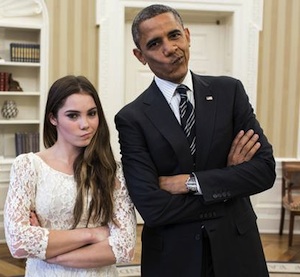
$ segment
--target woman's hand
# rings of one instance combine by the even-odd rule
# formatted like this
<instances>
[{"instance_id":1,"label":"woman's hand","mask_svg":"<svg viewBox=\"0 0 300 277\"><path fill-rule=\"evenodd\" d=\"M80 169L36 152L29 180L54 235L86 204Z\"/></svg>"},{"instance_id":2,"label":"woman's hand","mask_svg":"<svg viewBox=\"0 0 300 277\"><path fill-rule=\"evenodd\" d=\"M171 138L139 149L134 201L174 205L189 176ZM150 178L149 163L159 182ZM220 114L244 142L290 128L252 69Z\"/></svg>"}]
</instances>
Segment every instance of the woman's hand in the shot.
<instances>
[{"instance_id":1,"label":"woman's hand","mask_svg":"<svg viewBox=\"0 0 300 277\"><path fill-rule=\"evenodd\" d=\"M90 233L91 231L92 238L91 243L95 243L100 242L108 238L110 234L110 232L108 226L101 226L99 227L89 228Z\"/></svg>"},{"instance_id":2,"label":"woman's hand","mask_svg":"<svg viewBox=\"0 0 300 277\"><path fill-rule=\"evenodd\" d=\"M30 213L30 225L33 226L40 226L40 224L37 216L34 210L33 209Z\"/></svg>"}]
</instances>

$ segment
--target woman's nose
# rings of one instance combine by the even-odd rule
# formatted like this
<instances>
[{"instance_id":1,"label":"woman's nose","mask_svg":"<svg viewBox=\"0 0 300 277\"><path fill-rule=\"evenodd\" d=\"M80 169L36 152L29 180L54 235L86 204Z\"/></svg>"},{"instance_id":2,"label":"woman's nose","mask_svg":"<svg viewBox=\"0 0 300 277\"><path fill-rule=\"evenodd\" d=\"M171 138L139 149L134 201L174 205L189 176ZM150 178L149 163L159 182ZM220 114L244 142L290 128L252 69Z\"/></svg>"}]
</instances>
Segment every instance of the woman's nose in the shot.
<instances>
[{"instance_id":1,"label":"woman's nose","mask_svg":"<svg viewBox=\"0 0 300 277\"><path fill-rule=\"evenodd\" d=\"M86 117L82 117L80 123L80 128L83 130L88 128L89 126L89 125L88 121Z\"/></svg>"}]
</instances>

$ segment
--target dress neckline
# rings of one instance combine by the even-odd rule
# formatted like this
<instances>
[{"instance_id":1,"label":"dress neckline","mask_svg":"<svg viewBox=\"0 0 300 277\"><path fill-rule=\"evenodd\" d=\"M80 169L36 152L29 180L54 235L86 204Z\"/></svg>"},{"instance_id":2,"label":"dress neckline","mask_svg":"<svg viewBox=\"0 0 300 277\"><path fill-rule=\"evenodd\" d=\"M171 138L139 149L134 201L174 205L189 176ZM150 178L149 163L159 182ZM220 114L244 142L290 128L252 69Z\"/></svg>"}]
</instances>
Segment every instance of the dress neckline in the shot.
<instances>
[{"instance_id":1,"label":"dress neckline","mask_svg":"<svg viewBox=\"0 0 300 277\"><path fill-rule=\"evenodd\" d=\"M35 153L32 152L27 154L31 154L36 158L47 167L53 171L61 174L71 178L74 178L74 174L69 174L58 170L53 168L54 167L52 167L47 163L38 155Z\"/></svg>"}]
</instances>

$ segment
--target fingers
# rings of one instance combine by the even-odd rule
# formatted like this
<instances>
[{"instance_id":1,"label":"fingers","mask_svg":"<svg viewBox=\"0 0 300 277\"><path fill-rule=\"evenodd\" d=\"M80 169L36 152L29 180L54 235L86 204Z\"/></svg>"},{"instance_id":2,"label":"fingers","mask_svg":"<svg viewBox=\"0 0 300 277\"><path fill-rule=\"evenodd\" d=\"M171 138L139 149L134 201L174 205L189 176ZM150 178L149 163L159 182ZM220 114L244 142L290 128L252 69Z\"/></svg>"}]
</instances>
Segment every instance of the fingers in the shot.
<instances>
[{"instance_id":1,"label":"fingers","mask_svg":"<svg viewBox=\"0 0 300 277\"><path fill-rule=\"evenodd\" d=\"M258 141L259 137L257 133L256 135L252 129L251 129L246 132L246 133L242 130L237 134L232 143L230 151L228 156L228 160L227 164L230 165L234 165L239 164L243 162L251 160L260 147L261 145Z\"/></svg>"},{"instance_id":2,"label":"fingers","mask_svg":"<svg viewBox=\"0 0 300 277\"><path fill-rule=\"evenodd\" d=\"M232 156L236 150L237 147L240 141L244 134L244 132L245 131L241 130L234 139L232 143L231 148L229 154L229 156ZM239 150L236 151L240 152Z\"/></svg>"},{"instance_id":3,"label":"fingers","mask_svg":"<svg viewBox=\"0 0 300 277\"><path fill-rule=\"evenodd\" d=\"M256 142L252 147L247 153L245 157L245 161L247 161L251 160L251 159L255 154L257 152L261 145L259 142Z\"/></svg>"},{"instance_id":4,"label":"fingers","mask_svg":"<svg viewBox=\"0 0 300 277\"><path fill-rule=\"evenodd\" d=\"M32 226L40 226L39 221L35 212L33 211L31 211L30 214L30 219L29 219L31 227Z\"/></svg>"},{"instance_id":5,"label":"fingers","mask_svg":"<svg viewBox=\"0 0 300 277\"><path fill-rule=\"evenodd\" d=\"M258 141L259 137L257 133L256 135L252 129L249 129L245 134L240 140L237 147L241 154L245 157L245 161L249 161L254 155L260 147L260 143Z\"/></svg>"}]
</instances>

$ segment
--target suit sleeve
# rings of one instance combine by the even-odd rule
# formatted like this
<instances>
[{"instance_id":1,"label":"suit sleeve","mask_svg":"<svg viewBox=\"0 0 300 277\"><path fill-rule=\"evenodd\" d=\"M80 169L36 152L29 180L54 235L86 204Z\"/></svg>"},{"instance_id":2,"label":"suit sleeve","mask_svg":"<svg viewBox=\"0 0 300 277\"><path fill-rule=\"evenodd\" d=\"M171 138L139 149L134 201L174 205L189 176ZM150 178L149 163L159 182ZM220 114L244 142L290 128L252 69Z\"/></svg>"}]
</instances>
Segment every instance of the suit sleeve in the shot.
<instances>
[{"instance_id":1,"label":"suit sleeve","mask_svg":"<svg viewBox=\"0 0 300 277\"><path fill-rule=\"evenodd\" d=\"M266 190L272 187L274 183L276 175L275 170L275 163L271 144L268 141L259 123L256 118L245 91L240 81L233 79L235 83L233 97L232 101L233 105L232 112L232 123L227 121L228 126L233 125L233 137L241 130L246 130L252 129L260 136L259 141L261 144L261 148L249 162L245 162L239 165L220 168L213 168L213 164L217 154L213 149L217 149L221 146L212 144L211 149L211 154L207 164L208 170L195 172L197 178L200 183L205 203L214 203L227 200L233 198L249 196ZM225 94L221 95L219 101L223 106L231 96ZM219 116L225 118L225 115L219 114Z\"/></svg>"}]
</instances>

